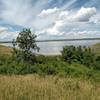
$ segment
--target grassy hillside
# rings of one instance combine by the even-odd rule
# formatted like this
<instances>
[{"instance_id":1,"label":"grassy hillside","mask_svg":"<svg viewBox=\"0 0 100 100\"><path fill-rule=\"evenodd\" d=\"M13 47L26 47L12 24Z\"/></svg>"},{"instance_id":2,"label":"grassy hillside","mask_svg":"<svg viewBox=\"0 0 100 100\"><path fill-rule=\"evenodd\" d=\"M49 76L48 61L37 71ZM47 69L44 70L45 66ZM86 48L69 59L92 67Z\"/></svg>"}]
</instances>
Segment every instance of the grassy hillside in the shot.
<instances>
[{"instance_id":1,"label":"grassy hillside","mask_svg":"<svg viewBox=\"0 0 100 100\"><path fill-rule=\"evenodd\" d=\"M14 76L0 76L0 100L100 100L100 85L97 83L94 84L89 81L69 77L65 78L61 78L56 76L47 76L43 77L36 75L17 76L12 75Z\"/></svg>"},{"instance_id":2,"label":"grassy hillside","mask_svg":"<svg viewBox=\"0 0 100 100\"><path fill-rule=\"evenodd\" d=\"M9 47L5 47L7 46L0 45L0 54L5 55L11 55L11 52L13 50Z\"/></svg>"},{"instance_id":3,"label":"grassy hillside","mask_svg":"<svg viewBox=\"0 0 100 100\"><path fill-rule=\"evenodd\" d=\"M97 44L96 44L91 47L93 52L97 55L100 55L100 43L99 43Z\"/></svg>"}]
</instances>

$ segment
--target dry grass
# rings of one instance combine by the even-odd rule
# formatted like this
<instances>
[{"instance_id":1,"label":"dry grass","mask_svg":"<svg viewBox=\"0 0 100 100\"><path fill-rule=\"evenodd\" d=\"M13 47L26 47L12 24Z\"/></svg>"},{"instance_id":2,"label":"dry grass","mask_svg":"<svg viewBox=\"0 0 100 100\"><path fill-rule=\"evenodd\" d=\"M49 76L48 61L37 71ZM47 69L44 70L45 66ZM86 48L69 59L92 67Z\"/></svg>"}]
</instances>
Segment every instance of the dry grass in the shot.
<instances>
[{"instance_id":1,"label":"dry grass","mask_svg":"<svg viewBox=\"0 0 100 100\"><path fill-rule=\"evenodd\" d=\"M93 52L99 56L100 56L100 43L99 43L97 44L96 44L91 47Z\"/></svg>"},{"instance_id":2,"label":"dry grass","mask_svg":"<svg viewBox=\"0 0 100 100\"><path fill-rule=\"evenodd\" d=\"M12 48L6 46L0 45L0 54L5 55L11 55Z\"/></svg>"},{"instance_id":3,"label":"dry grass","mask_svg":"<svg viewBox=\"0 0 100 100\"><path fill-rule=\"evenodd\" d=\"M19 76L2 76L1 74L0 79L0 100L100 100L100 85L98 83L94 84L93 84L89 81L76 79L68 77L69 78L62 78L55 76L56 77L51 76L41 77L37 75L33 75Z\"/></svg>"}]
</instances>

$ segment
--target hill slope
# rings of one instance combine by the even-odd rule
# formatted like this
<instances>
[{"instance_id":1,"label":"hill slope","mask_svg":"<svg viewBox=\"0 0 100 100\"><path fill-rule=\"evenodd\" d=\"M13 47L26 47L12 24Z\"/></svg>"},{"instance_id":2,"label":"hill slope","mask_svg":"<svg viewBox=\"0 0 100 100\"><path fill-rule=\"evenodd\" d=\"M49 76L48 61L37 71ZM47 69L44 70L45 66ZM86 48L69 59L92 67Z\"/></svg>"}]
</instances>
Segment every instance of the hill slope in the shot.
<instances>
[{"instance_id":1,"label":"hill slope","mask_svg":"<svg viewBox=\"0 0 100 100\"><path fill-rule=\"evenodd\" d=\"M96 44L91 47L93 52L97 55L99 55L100 57L100 43Z\"/></svg>"},{"instance_id":2,"label":"hill slope","mask_svg":"<svg viewBox=\"0 0 100 100\"><path fill-rule=\"evenodd\" d=\"M0 54L5 55L11 55L12 48L6 46L0 45Z\"/></svg>"}]
</instances>

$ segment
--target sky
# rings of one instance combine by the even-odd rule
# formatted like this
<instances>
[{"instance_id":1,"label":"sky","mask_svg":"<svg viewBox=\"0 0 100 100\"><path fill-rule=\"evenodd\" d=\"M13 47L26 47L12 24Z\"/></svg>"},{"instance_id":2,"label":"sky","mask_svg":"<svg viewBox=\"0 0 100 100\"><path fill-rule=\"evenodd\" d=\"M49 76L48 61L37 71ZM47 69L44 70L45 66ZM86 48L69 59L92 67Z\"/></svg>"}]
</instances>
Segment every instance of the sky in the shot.
<instances>
[{"instance_id":1,"label":"sky","mask_svg":"<svg viewBox=\"0 0 100 100\"><path fill-rule=\"evenodd\" d=\"M22 31L23 28L30 28L32 32L33 33L37 35L37 39L41 39L39 40L46 39L67 39L72 38L70 39L77 38L96 38L100 37L100 0L0 0L0 41L8 41L16 38L19 32Z\"/></svg>"}]
</instances>

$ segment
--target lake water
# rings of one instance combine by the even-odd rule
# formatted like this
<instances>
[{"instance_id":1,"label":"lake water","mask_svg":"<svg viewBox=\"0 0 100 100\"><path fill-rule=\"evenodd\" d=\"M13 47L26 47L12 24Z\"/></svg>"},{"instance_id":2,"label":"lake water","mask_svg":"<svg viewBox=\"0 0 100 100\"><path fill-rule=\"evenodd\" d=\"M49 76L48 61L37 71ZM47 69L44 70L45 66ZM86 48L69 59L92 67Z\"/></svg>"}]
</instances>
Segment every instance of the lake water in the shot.
<instances>
[{"instance_id":1,"label":"lake water","mask_svg":"<svg viewBox=\"0 0 100 100\"><path fill-rule=\"evenodd\" d=\"M93 45L97 43L100 43L100 40L80 40L82 41L78 40L80 41L60 41L46 42L37 42L37 44L40 48L39 54L50 55L55 55L60 54L60 50L61 51L63 46L67 45L70 46L68 45L80 46L78 45L85 46L89 46ZM12 44L9 44L5 43L7 44L3 44L1 45L12 46Z\"/></svg>"}]
</instances>

